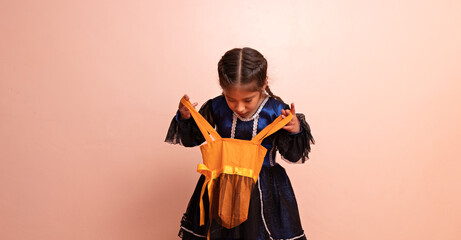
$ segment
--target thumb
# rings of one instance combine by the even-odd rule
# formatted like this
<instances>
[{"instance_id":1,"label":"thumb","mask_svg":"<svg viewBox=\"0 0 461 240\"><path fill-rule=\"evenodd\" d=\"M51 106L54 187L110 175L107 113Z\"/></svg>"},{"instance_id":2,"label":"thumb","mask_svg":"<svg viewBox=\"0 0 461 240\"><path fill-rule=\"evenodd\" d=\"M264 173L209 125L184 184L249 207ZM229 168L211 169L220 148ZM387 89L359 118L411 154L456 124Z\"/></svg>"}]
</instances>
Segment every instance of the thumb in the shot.
<instances>
[{"instance_id":1,"label":"thumb","mask_svg":"<svg viewBox=\"0 0 461 240\"><path fill-rule=\"evenodd\" d=\"M183 96L186 101L190 99L188 95L187 94L183 94L185 95Z\"/></svg>"}]
</instances>

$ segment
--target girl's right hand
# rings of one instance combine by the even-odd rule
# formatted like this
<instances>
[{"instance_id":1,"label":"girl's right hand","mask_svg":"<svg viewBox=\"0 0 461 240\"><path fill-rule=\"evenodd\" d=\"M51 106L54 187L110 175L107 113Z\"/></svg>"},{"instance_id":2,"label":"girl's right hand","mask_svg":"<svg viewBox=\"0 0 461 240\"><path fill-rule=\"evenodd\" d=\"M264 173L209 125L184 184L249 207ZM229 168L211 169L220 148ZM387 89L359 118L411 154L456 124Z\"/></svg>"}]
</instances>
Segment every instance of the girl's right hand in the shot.
<instances>
[{"instance_id":1,"label":"girl's right hand","mask_svg":"<svg viewBox=\"0 0 461 240\"><path fill-rule=\"evenodd\" d=\"M182 120L183 119L189 119L191 116L191 114L187 107L185 106L180 102L178 107L181 115ZM186 93L184 96L185 100L189 100L189 97ZM191 104L195 108L198 104L197 102Z\"/></svg>"}]
</instances>

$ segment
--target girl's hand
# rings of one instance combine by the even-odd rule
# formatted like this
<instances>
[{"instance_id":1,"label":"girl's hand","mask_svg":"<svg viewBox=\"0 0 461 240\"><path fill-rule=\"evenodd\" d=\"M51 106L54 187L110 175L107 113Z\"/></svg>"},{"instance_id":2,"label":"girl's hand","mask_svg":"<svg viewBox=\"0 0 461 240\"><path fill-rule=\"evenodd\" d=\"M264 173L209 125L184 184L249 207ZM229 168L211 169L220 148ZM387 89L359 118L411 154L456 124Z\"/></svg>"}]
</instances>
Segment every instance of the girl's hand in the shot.
<instances>
[{"instance_id":1,"label":"girl's hand","mask_svg":"<svg viewBox=\"0 0 461 240\"><path fill-rule=\"evenodd\" d=\"M178 107L181 115L182 120L183 119L189 119L191 116L191 114L187 107L185 106L180 102ZM195 108L198 104L197 102L196 102L191 105ZM184 97L187 100L189 100L189 98L187 94L185 94Z\"/></svg>"},{"instance_id":2,"label":"girl's hand","mask_svg":"<svg viewBox=\"0 0 461 240\"><path fill-rule=\"evenodd\" d=\"M300 127L300 123L296 115L294 103L291 103L291 108L290 110L288 109L286 110L282 109L281 112L282 118L284 118L289 115L290 112L293 116L292 120L286 124L283 128L284 129L291 133L297 133L301 130Z\"/></svg>"}]
</instances>

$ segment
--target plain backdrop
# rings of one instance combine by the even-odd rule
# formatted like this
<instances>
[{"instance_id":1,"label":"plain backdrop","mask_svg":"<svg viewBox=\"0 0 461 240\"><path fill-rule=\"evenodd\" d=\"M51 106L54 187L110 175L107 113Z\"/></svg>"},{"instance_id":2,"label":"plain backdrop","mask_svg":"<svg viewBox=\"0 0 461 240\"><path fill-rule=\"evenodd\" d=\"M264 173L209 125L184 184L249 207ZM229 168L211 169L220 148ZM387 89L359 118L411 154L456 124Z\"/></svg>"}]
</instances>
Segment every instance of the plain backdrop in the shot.
<instances>
[{"instance_id":1,"label":"plain backdrop","mask_svg":"<svg viewBox=\"0 0 461 240\"><path fill-rule=\"evenodd\" d=\"M195 167L201 160L199 149L164 144L164 138L181 96L185 93L200 104L221 93L217 80L217 62L226 51L236 47L251 47L260 51L269 61L269 83L274 93L289 103L294 102L298 111L305 114L316 141L309 159L305 164L289 164L279 159L280 164L286 168L297 197L302 223L309 240L409 240L461 240L461 189L460 185L461 155L461 2L456 0L393 0L223 1L200 0L194 1L56 1L3 1L0 7L0 240L118 240L177 239L180 220L199 177Z\"/></svg>"}]
</instances>

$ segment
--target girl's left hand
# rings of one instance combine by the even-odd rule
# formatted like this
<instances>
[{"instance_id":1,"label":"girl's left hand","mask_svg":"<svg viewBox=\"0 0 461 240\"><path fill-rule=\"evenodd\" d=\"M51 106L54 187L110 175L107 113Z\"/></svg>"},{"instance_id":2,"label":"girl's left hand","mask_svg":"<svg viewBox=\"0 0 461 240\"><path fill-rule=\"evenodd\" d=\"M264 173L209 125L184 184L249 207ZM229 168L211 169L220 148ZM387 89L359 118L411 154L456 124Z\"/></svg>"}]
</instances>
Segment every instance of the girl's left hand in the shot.
<instances>
[{"instance_id":1,"label":"girl's left hand","mask_svg":"<svg viewBox=\"0 0 461 240\"><path fill-rule=\"evenodd\" d=\"M300 132L300 123L296 115L294 103L291 103L291 109L287 109L287 110L282 109L281 112L282 118L284 118L289 115L290 111L293 116L292 120L286 124L283 128L284 129L291 133L296 133Z\"/></svg>"}]
</instances>

